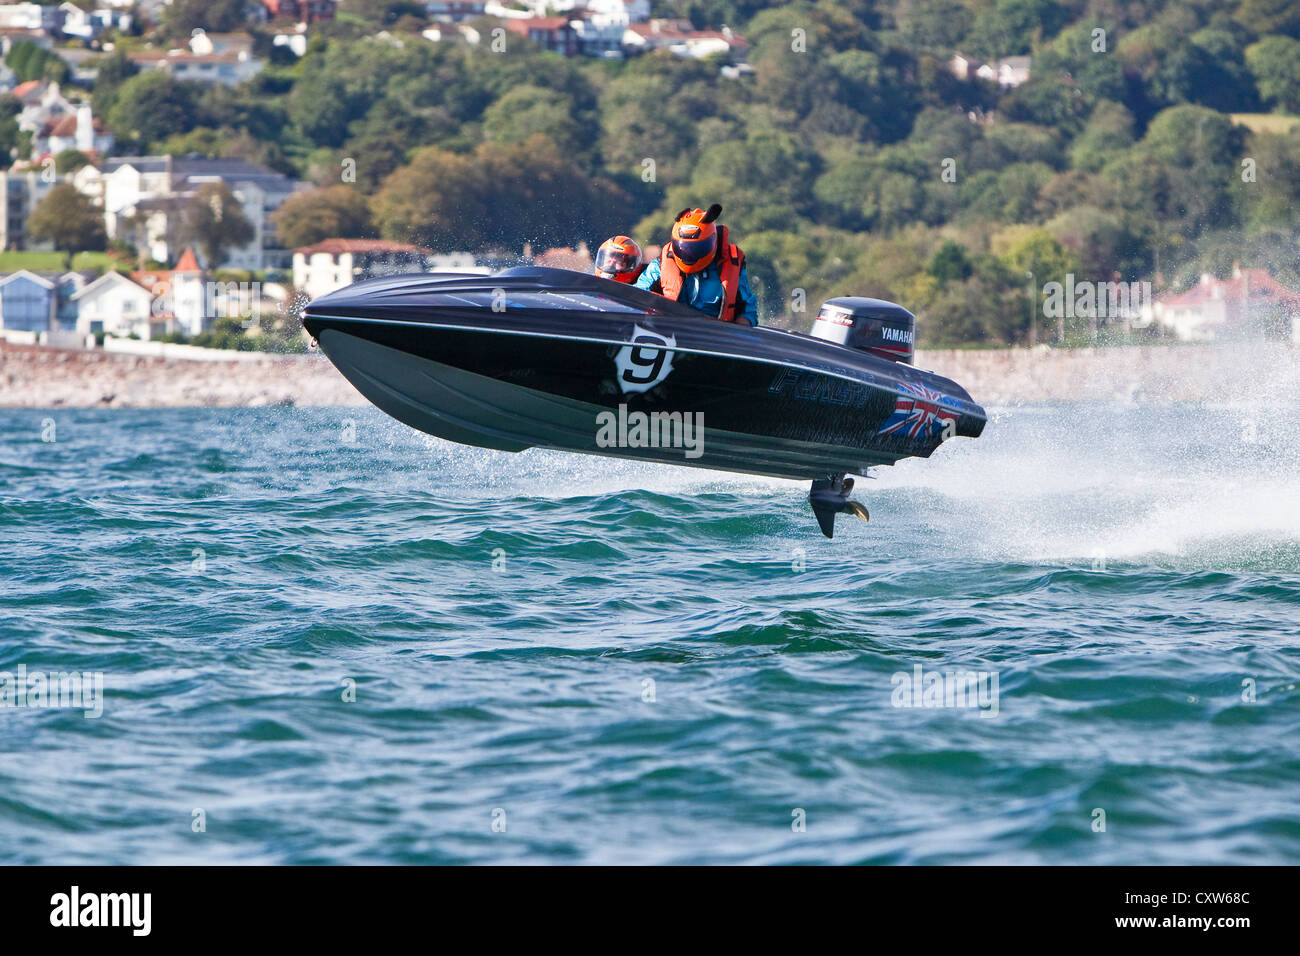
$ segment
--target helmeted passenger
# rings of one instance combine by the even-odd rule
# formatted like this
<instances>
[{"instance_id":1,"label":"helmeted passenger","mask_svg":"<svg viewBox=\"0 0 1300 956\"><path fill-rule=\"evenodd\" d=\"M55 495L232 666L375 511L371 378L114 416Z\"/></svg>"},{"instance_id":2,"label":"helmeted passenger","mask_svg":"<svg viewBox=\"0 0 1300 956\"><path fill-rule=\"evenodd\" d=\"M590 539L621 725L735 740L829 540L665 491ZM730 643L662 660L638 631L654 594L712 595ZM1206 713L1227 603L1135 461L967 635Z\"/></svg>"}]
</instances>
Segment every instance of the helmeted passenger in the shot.
<instances>
[{"instance_id":1,"label":"helmeted passenger","mask_svg":"<svg viewBox=\"0 0 1300 956\"><path fill-rule=\"evenodd\" d=\"M650 262L637 280L636 286L688 304L722 320L757 325L757 300L750 285L742 250L730 242L728 227L715 224L723 208L715 203L706 210L685 208L676 218L672 230L670 243L665 244L659 258Z\"/></svg>"},{"instance_id":2,"label":"helmeted passenger","mask_svg":"<svg viewBox=\"0 0 1300 956\"><path fill-rule=\"evenodd\" d=\"M645 267L641 248L633 239L623 234L606 240L598 249L594 263L594 274L617 281L630 284L638 279Z\"/></svg>"}]
</instances>

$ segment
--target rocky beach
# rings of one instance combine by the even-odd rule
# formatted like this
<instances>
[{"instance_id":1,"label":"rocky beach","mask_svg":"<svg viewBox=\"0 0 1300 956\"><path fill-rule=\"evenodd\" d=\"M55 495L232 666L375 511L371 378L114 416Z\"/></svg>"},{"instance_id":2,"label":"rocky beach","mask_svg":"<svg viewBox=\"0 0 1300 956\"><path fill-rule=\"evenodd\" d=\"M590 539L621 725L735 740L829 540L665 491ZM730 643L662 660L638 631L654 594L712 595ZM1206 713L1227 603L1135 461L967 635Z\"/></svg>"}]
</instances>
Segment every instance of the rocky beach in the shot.
<instances>
[{"instance_id":1,"label":"rocky beach","mask_svg":"<svg viewBox=\"0 0 1300 956\"><path fill-rule=\"evenodd\" d=\"M326 406L365 405L365 400L334 368L321 353L279 356L238 352L204 361L113 353L100 350L70 350L0 344L0 407L59 408L257 407L271 405Z\"/></svg>"}]
</instances>

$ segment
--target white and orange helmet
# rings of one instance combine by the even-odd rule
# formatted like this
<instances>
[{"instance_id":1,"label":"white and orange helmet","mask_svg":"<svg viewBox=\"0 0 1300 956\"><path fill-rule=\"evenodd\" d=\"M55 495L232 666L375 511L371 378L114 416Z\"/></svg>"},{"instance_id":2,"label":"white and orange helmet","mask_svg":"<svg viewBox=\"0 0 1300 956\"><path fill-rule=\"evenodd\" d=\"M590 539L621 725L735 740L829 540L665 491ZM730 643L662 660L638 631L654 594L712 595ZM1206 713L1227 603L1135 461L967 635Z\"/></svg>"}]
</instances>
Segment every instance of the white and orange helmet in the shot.
<instances>
[{"instance_id":1,"label":"white and orange helmet","mask_svg":"<svg viewBox=\"0 0 1300 956\"><path fill-rule=\"evenodd\" d=\"M640 274L642 261L642 250L634 240L623 234L606 240L598 249L594 263L595 274L624 283L633 283Z\"/></svg>"}]
</instances>

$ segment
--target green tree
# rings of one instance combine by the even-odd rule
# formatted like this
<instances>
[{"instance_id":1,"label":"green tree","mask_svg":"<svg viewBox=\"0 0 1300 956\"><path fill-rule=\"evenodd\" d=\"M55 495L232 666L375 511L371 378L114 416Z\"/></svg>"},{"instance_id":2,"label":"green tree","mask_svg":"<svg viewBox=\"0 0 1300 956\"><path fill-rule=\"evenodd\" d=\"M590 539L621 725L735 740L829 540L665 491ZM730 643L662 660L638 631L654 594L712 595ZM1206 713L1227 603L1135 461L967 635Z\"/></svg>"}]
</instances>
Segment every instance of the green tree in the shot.
<instances>
[{"instance_id":1,"label":"green tree","mask_svg":"<svg viewBox=\"0 0 1300 956\"><path fill-rule=\"evenodd\" d=\"M1237 11L1237 19L1252 31L1258 34L1287 34L1300 39L1300 7L1292 0L1240 0Z\"/></svg>"},{"instance_id":2,"label":"green tree","mask_svg":"<svg viewBox=\"0 0 1300 956\"><path fill-rule=\"evenodd\" d=\"M329 238L362 238L373 234L374 226L366 198L353 186L341 184L298 193L286 200L270 217L283 247L292 248L310 245Z\"/></svg>"},{"instance_id":3,"label":"green tree","mask_svg":"<svg viewBox=\"0 0 1300 956\"><path fill-rule=\"evenodd\" d=\"M409 163L395 171L376 195L373 204L375 220L386 238L426 245L435 249L480 249L485 241L484 223L487 218L489 185L484 172L472 158L432 147L416 151Z\"/></svg>"},{"instance_id":4,"label":"green tree","mask_svg":"<svg viewBox=\"0 0 1300 956\"><path fill-rule=\"evenodd\" d=\"M1044 39L1054 36L1069 20L1069 13L1063 5L1052 0L997 0L990 6L986 6L978 16L968 41L973 51L987 57L998 57L1028 53L1036 36Z\"/></svg>"},{"instance_id":5,"label":"green tree","mask_svg":"<svg viewBox=\"0 0 1300 956\"><path fill-rule=\"evenodd\" d=\"M1059 169L1064 165L1064 153L1061 135L1055 131L1031 124L1015 123L998 123L986 130L983 138L972 143L970 154L972 168L1000 170L1013 163L1036 163Z\"/></svg>"},{"instance_id":6,"label":"green tree","mask_svg":"<svg viewBox=\"0 0 1300 956\"><path fill-rule=\"evenodd\" d=\"M1254 80L1245 61L1245 44L1239 32L1228 29L1208 28L1196 32L1190 38L1193 45L1198 48L1197 61L1197 73L1193 81L1192 97L1194 101L1222 112L1246 111L1256 109L1259 99Z\"/></svg>"},{"instance_id":7,"label":"green tree","mask_svg":"<svg viewBox=\"0 0 1300 956\"><path fill-rule=\"evenodd\" d=\"M422 4L407 0L349 0L346 6L347 12L360 18L370 27L379 28L395 24L405 16L423 18L425 12Z\"/></svg>"},{"instance_id":8,"label":"green tree","mask_svg":"<svg viewBox=\"0 0 1300 956\"><path fill-rule=\"evenodd\" d=\"M1266 99L1275 103L1287 112L1300 112L1300 41L1282 36L1268 36L1246 50L1246 62L1257 83L1260 94Z\"/></svg>"},{"instance_id":9,"label":"green tree","mask_svg":"<svg viewBox=\"0 0 1300 956\"><path fill-rule=\"evenodd\" d=\"M1151 224L1141 216L1126 210L1103 209L1080 204L1069 208L1047 223L1046 228L1061 245L1075 256L1080 275L1101 281L1109 281L1117 274L1129 282L1149 277L1152 264Z\"/></svg>"},{"instance_id":10,"label":"green tree","mask_svg":"<svg viewBox=\"0 0 1300 956\"><path fill-rule=\"evenodd\" d=\"M174 80L163 71L149 71L132 77L124 82L118 90L108 117L108 122L118 139L140 148L146 148L151 144L162 141L175 134L188 132L199 124L191 86Z\"/></svg>"},{"instance_id":11,"label":"green tree","mask_svg":"<svg viewBox=\"0 0 1300 956\"><path fill-rule=\"evenodd\" d=\"M640 57L602 86L599 102L600 147L606 170L617 178L645 184L648 189L658 190L658 184L686 181L698 154L698 127L703 121L725 115L726 107L712 91L712 75L694 61L685 61L665 51ZM648 158L653 161L653 168L645 163ZM663 108L671 102L673 110ZM652 177L648 183L642 177Z\"/></svg>"},{"instance_id":12,"label":"green tree","mask_svg":"<svg viewBox=\"0 0 1300 956\"><path fill-rule=\"evenodd\" d=\"M73 255L80 251L103 251L107 242L103 213L93 200L81 193L71 183L61 183L53 187L37 205L27 220L28 233L33 240L40 242L50 242L56 250L65 253L65 268L71 268Z\"/></svg>"},{"instance_id":13,"label":"green tree","mask_svg":"<svg viewBox=\"0 0 1300 956\"><path fill-rule=\"evenodd\" d=\"M256 237L255 228L244 215L239 201L228 185L221 181L202 184L184 210L185 233L198 244L206 265L210 268L220 267L230 249L246 245Z\"/></svg>"},{"instance_id":14,"label":"green tree","mask_svg":"<svg viewBox=\"0 0 1300 956\"><path fill-rule=\"evenodd\" d=\"M1117 32L1113 24L1088 18L1062 31L1050 44L1035 53L1032 65L1032 77L1058 81L1067 77L1070 85L1089 104L1104 100L1122 101L1126 94L1126 83L1123 64L1112 47L1108 45L1103 53L1097 47L1100 39L1094 31L1102 28L1107 44L1114 43Z\"/></svg>"},{"instance_id":15,"label":"green tree","mask_svg":"<svg viewBox=\"0 0 1300 956\"><path fill-rule=\"evenodd\" d=\"M66 149L57 154L54 158L56 172L62 174L72 173L90 164L90 159L83 153L75 149Z\"/></svg>"},{"instance_id":16,"label":"green tree","mask_svg":"<svg viewBox=\"0 0 1300 956\"><path fill-rule=\"evenodd\" d=\"M169 37L187 40L196 28L215 33L228 33L241 28L245 23L248 4L243 0L171 0L170 4L163 9L162 23Z\"/></svg>"},{"instance_id":17,"label":"green tree","mask_svg":"<svg viewBox=\"0 0 1300 956\"><path fill-rule=\"evenodd\" d=\"M1047 230L1040 228L1015 230L999 257L1011 270L1022 274L1032 271L1038 284L1053 281L1064 282L1067 274L1079 271L1076 258L1057 241Z\"/></svg>"},{"instance_id":18,"label":"green tree","mask_svg":"<svg viewBox=\"0 0 1300 956\"><path fill-rule=\"evenodd\" d=\"M1254 134L1246 152L1256 161L1256 182L1245 186L1245 214L1247 221L1257 227L1272 226L1292 231L1295 224L1295 210L1300 207L1300 124L1284 134ZM1294 239L1290 254L1278 255L1259 260L1280 265L1296 260ZM1247 261L1243 254L1242 261Z\"/></svg>"},{"instance_id":19,"label":"green tree","mask_svg":"<svg viewBox=\"0 0 1300 956\"><path fill-rule=\"evenodd\" d=\"M952 241L946 241L936 252L927 266L927 273L940 282L961 281L969 278L973 271L972 263L961 245Z\"/></svg>"},{"instance_id":20,"label":"green tree","mask_svg":"<svg viewBox=\"0 0 1300 956\"><path fill-rule=\"evenodd\" d=\"M1234 125L1229 117L1212 110L1196 106L1184 105L1163 111L1153 121L1137 147L1138 152L1157 161L1184 168L1229 173L1235 170L1243 141L1244 130Z\"/></svg>"},{"instance_id":21,"label":"green tree","mask_svg":"<svg viewBox=\"0 0 1300 956\"><path fill-rule=\"evenodd\" d=\"M99 60L92 91L92 108L96 116L108 116L117 98L118 91L126 81L140 72L139 68L119 49Z\"/></svg>"},{"instance_id":22,"label":"green tree","mask_svg":"<svg viewBox=\"0 0 1300 956\"><path fill-rule=\"evenodd\" d=\"M901 34L910 47L919 49L932 50L945 55L960 46L970 29L973 19L969 6L957 0L902 0L895 8L894 17Z\"/></svg>"},{"instance_id":23,"label":"green tree","mask_svg":"<svg viewBox=\"0 0 1300 956\"><path fill-rule=\"evenodd\" d=\"M482 143L470 157L431 147L417 151L409 164L393 173L376 196L373 205L375 219L385 237L443 249L518 248L526 241L536 245L568 245L627 230L628 196L608 181L590 176L543 135L537 134L516 144Z\"/></svg>"},{"instance_id":24,"label":"green tree","mask_svg":"<svg viewBox=\"0 0 1300 956\"><path fill-rule=\"evenodd\" d=\"M1076 138L1070 149L1071 164L1073 168L1089 172L1096 172L1105 166L1107 162L1129 149L1133 144L1133 117L1125 107L1117 103L1103 102L1094 111L1082 133Z\"/></svg>"},{"instance_id":25,"label":"green tree","mask_svg":"<svg viewBox=\"0 0 1300 956\"><path fill-rule=\"evenodd\" d=\"M573 155L587 152L592 139L575 118L576 107L572 97L534 86L526 85L513 89L495 101L483 114L483 131L487 138L499 143L520 143L536 133L544 134L563 150Z\"/></svg>"},{"instance_id":26,"label":"green tree","mask_svg":"<svg viewBox=\"0 0 1300 956\"><path fill-rule=\"evenodd\" d=\"M1048 283L1066 283L1068 275L1080 271L1076 257L1043 228L1019 230L998 257L1009 271L1009 276L1020 283L1033 282L1036 287L1033 297L1024 308L1032 307L1040 332L1043 317L1038 296ZM1065 342L1064 317L1058 317L1056 333L1057 342Z\"/></svg>"},{"instance_id":27,"label":"green tree","mask_svg":"<svg viewBox=\"0 0 1300 956\"><path fill-rule=\"evenodd\" d=\"M6 65L13 71L20 82L36 80L48 80L65 84L70 74L68 67L57 54L27 40L19 40L11 46L10 51L5 60Z\"/></svg>"},{"instance_id":28,"label":"green tree","mask_svg":"<svg viewBox=\"0 0 1300 956\"><path fill-rule=\"evenodd\" d=\"M816 168L816 156L803 140L784 131L753 123L748 137L743 141L720 142L705 148L701 153L688 184L671 187L658 212L638 227L641 233L656 233L669 227L673 215L682 208L697 206L703 208L715 201L724 201L726 223L742 231L790 228L791 217L808 214L815 205L812 189Z\"/></svg>"},{"instance_id":29,"label":"green tree","mask_svg":"<svg viewBox=\"0 0 1300 956\"><path fill-rule=\"evenodd\" d=\"M21 132L17 119L22 109L22 105L16 98L9 94L1 94L0 99L0 168L6 168L12 163L14 152L19 147Z\"/></svg>"},{"instance_id":30,"label":"green tree","mask_svg":"<svg viewBox=\"0 0 1300 956\"><path fill-rule=\"evenodd\" d=\"M160 151L166 155L181 156L195 154L205 157L214 158L221 157L226 138L222 131L209 127L203 126L194 128L187 133L171 135L160 145Z\"/></svg>"},{"instance_id":31,"label":"green tree","mask_svg":"<svg viewBox=\"0 0 1300 956\"><path fill-rule=\"evenodd\" d=\"M818 204L817 219L845 229L862 230L869 228L880 213L872 183L879 167L872 157L851 157L833 164L814 181L813 192Z\"/></svg>"},{"instance_id":32,"label":"green tree","mask_svg":"<svg viewBox=\"0 0 1300 956\"><path fill-rule=\"evenodd\" d=\"M1068 136L1076 135L1085 123L1089 110L1089 103L1083 92L1068 75L1037 72L1001 100L1001 110L1007 119L1052 128Z\"/></svg>"}]
</instances>

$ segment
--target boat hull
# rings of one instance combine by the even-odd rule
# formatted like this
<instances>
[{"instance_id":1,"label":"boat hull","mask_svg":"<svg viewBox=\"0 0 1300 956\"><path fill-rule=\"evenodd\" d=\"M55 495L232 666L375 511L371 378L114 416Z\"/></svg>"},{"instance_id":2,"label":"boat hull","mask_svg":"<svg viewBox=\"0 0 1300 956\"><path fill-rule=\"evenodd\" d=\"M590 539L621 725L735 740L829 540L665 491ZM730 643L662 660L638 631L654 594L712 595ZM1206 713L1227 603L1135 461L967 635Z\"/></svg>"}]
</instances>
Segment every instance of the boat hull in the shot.
<instances>
[{"instance_id":1,"label":"boat hull","mask_svg":"<svg viewBox=\"0 0 1300 956\"><path fill-rule=\"evenodd\" d=\"M409 426L452 441L513 452L536 447L797 479L856 473L909 456L927 457L947 436L980 434L985 415L955 383L923 371L796 334L721 323L649 294L620 287L595 314L587 306L589 282L599 294L609 283L588 277L553 307L545 293L513 293L521 307L489 311L465 289L465 277L418 276L355 287L312 302L303 321L333 363L375 405ZM897 426L908 405L929 411L901 429ZM531 279L554 270L521 270ZM509 282L509 273L478 282Z\"/></svg>"}]
</instances>

